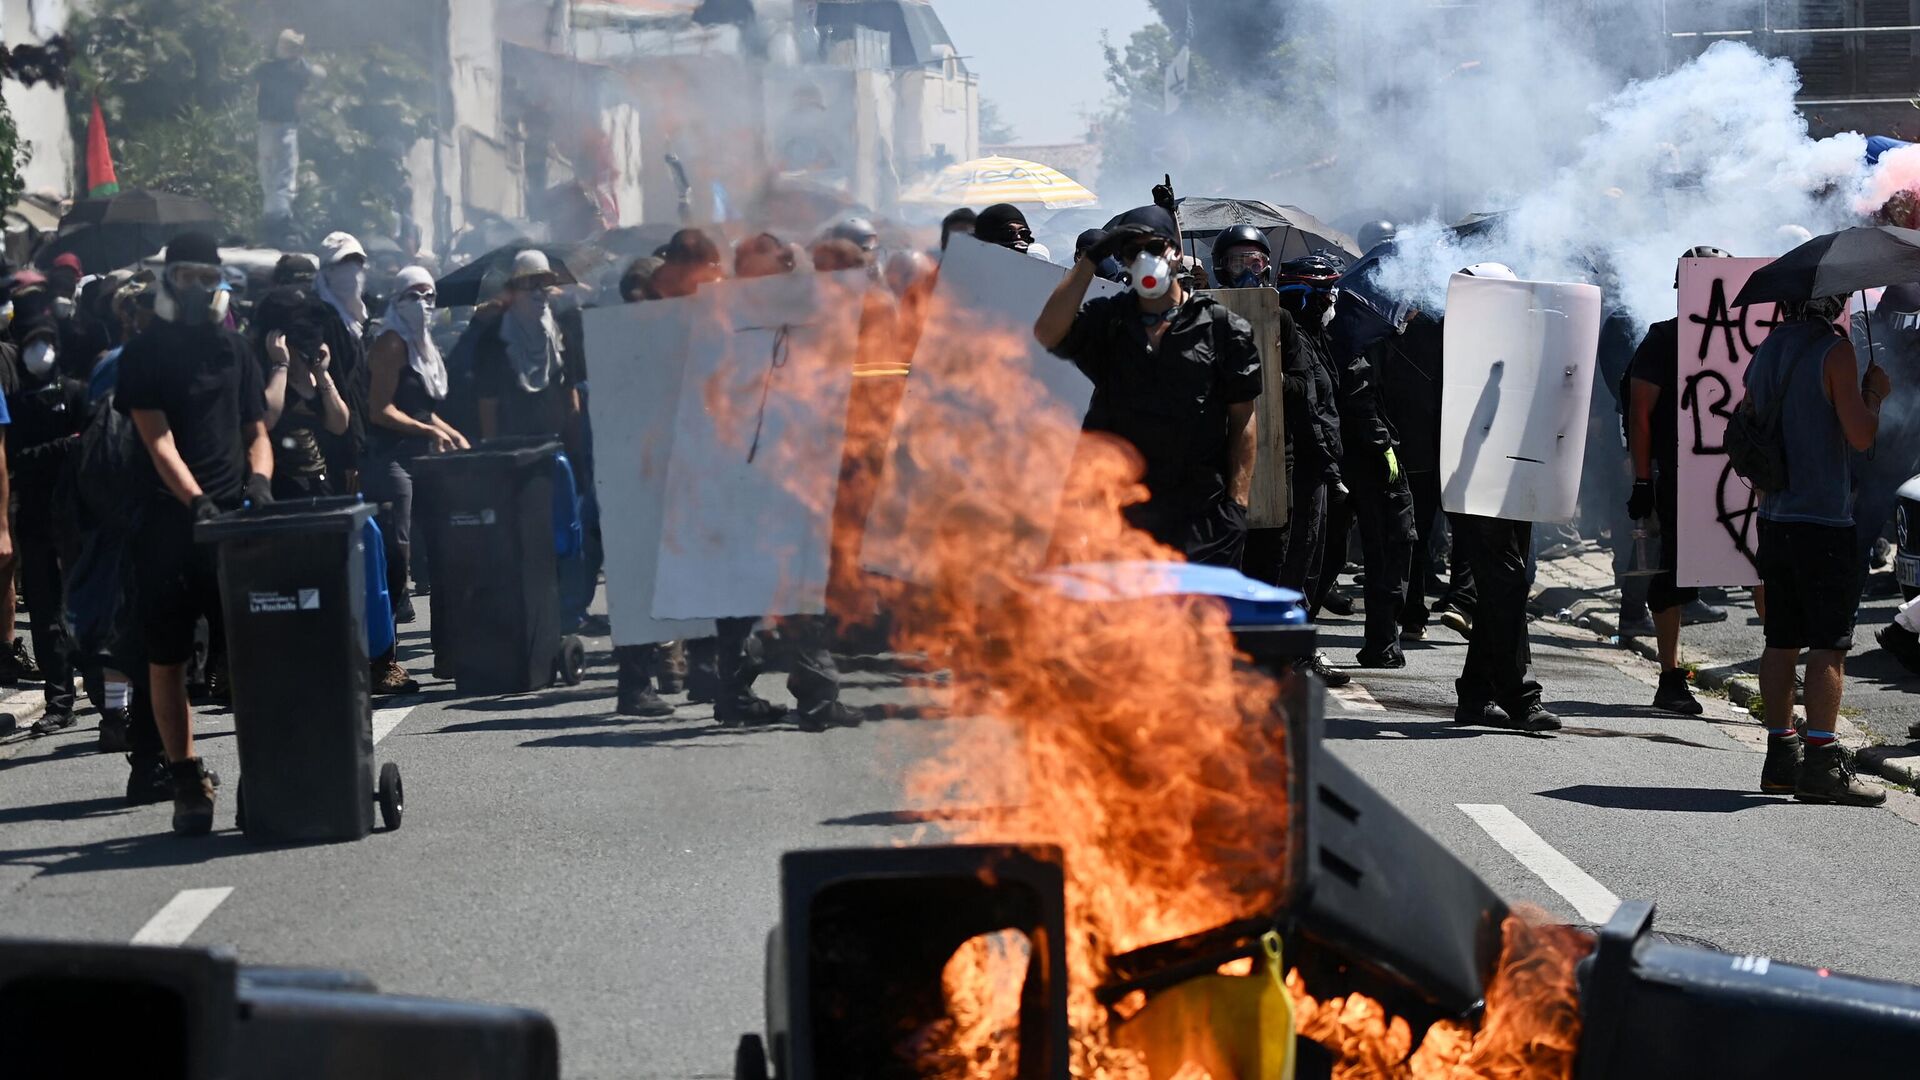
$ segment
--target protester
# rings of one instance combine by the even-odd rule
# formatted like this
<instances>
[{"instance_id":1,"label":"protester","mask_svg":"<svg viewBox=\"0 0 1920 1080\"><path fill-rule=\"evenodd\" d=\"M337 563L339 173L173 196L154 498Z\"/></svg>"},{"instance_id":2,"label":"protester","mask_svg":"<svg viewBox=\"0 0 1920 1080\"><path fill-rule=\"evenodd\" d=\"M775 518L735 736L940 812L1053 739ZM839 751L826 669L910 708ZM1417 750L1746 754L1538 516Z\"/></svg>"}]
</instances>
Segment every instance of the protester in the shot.
<instances>
[{"instance_id":1,"label":"protester","mask_svg":"<svg viewBox=\"0 0 1920 1080\"><path fill-rule=\"evenodd\" d=\"M1748 399L1761 417L1778 407L1778 439L1787 471L1784 490L1760 492L1758 566L1767 597L1760 676L1769 739L1760 789L1773 793L1791 792L1800 801L1876 807L1885 801L1885 790L1860 782L1835 733L1844 685L1844 660L1851 647L1863 566L1855 554L1852 451L1865 452L1874 445L1881 408L1892 386L1885 368L1872 364L1861 381L1852 344L1833 324L1845 310L1846 296L1831 296L1780 305L1779 322L1749 362L1744 380ZM1804 738L1794 729L1795 674L1801 652L1806 653Z\"/></svg>"},{"instance_id":2,"label":"protester","mask_svg":"<svg viewBox=\"0 0 1920 1080\"><path fill-rule=\"evenodd\" d=\"M699 286L724 280L726 275L721 263L720 250L712 239L700 229L691 228L677 231L660 253L664 263L653 275L653 290L661 299L694 295Z\"/></svg>"},{"instance_id":3,"label":"protester","mask_svg":"<svg viewBox=\"0 0 1920 1080\"><path fill-rule=\"evenodd\" d=\"M1690 688L1688 673L1679 663L1679 642L1686 606L1700 603L1697 589L1676 586L1678 535L1678 437L1679 326L1677 318L1653 323L1632 357L1628 371L1629 388L1627 434L1634 481L1626 512L1635 523L1652 520L1659 532L1657 553L1659 573L1647 580L1645 598L1655 629L1661 673L1653 702L1655 708L1683 715L1700 715L1704 710ZM1711 247L1695 247L1682 258L1730 258L1730 254Z\"/></svg>"},{"instance_id":4,"label":"protester","mask_svg":"<svg viewBox=\"0 0 1920 1080\"><path fill-rule=\"evenodd\" d=\"M940 251L944 252L949 245L953 235L974 235L978 216L972 209L963 207L951 212L943 219L940 246Z\"/></svg>"},{"instance_id":5,"label":"protester","mask_svg":"<svg viewBox=\"0 0 1920 1080\"><path fill-rule=\"evenodd\" d=\"M258 87L258 160L260 185L263 195L263 225L271 237L284 238L292 233L293 203L298 194L300 100L310 82L321 72L304 59L305 37L291 29L282 30L276 42L274 58L260 64L253 74Z\"/></svg>"},{"instance_id":6,"label":"protester","mask_svg":"<svg viewBox=\"0 0 1920 1080\"><path fill-rule=\"evenodd\" d=\"M1288 426L1294 433L1291 503L1284 554L1278 577L1280 585L1302 592L1310 612L1319 611L1333 582L1326 572L1333 502L1346 494L1339 467L1345 457L1338 406L1339 384L1327 328L1334 316L1340 269L1324 257L1310 256L1288 261L1279 268L1275 282L1293 331L1283 338L1283 345L1299 354L1288 366L1298 370L1303 391L1289 400ZM1323 652L1315 652L1307 666L1331 687L1346 685L1352 676L1333 667ZM1337 556L1344 563L1344 539Z\"/></svg>"},{"instance_id":7,"label":"protester","mask_svg":"<svg viewBox=\"0 0 1920 1080\"><path fill-rule=\"evenodd\" d=\"M273 454L265 423L264 387L246 341L223 326L226 298L217 247L210 235L188 232L168 244L153 327L129 343L119 360L115 407L132 418L152 462L153 476L134 547L134 582L148 663L153 712L173 777L175 832L204 835L212 826L215 781L195 752L184 668L193 650L194 620L204 616L218 636L221 608L212 548L194 543L193 525L247 501L270 503Z\"/></svg>"},{"instance_id":8,"label":"protester","mask_svg":"<svg viewBox=\"0 0 1920 1080\"><path fill-rule=\"evenodd\" d=\"M973 235L981 241L1024 253L1028 252L1034 238L1025 216L1019 208L1010 204L996 204L980 212L975 222Z\"/></svg>"},{"instance_id":9,"label":"protester","mask_svg":"<svg viewBox=\"0 0 1920 1080\"><path fill-rule=\"evenodd\" d=\"M75 725L74 652L66 620L66 578L77 554L78 538L74 521L57 500L87 417L86 384L64 374L58 362L56 321L49 315L13 326L24 347L0 360L17 364L6 384L7 411L11 418L6 433L8 462L13 472L11 491L15 506L13 528L23 585L31 601L28 612L35 656L43 679L45 711L33 727L34 734L50 734Z\"/></svg>"},{"instance_id":10,"label":"protester","mask_svg":"<svg viewBox=\"0 0 1920 1080\"><path fill-rule=\"evenodd\" d=\"M1035 338L1058 357L1072 362L1094 383L1093 399L1084 424L1086 431L1107 433L1130 443L1144 458L1148 501L1127 509L1128 521L1195 562L1239 568L1247 537L1247 509L1258 442L1254 403L1262 391L1261 359L1250 325L1211 297L1187 291L1174 276L1175 240L1142 226L1117 228L1072 269L1049 299L1035 326ZM1111 254L1131 266L1132 292L1085 302L1098 262ZM983 237L1006 226L994 207L981 215Z\"/></svg>"},{"instance_id":11,"label":"protester","mask_svg":"<svg viewBox=\"0 0 1920 1080\"><path fill-rule=\"evenodd\" d=\"M1423 641L1432 615L1426 600L1429 589L1437 580L1435 551L1442 535L1437 527L1443 521L1439 473L1444 331L1440 322L1419 312L1410 313L1400 333L1384 338L1367 352L1368 358L1380 380L1380 404L1389 424L1399 439L1398 462L1408 484L1415 532L1408 573L1409 583L1399 617L1401 641Z\"/></svg>"},{"instance_id":12,"label":"protester","mask_svg":"<svg viewBox=\"0 0 1920 1080\"><path fill-rule=\"evenodd\" d=\"M618 286L619 298L622 303L633 303L662 298L654 291L653 278L664 264L664 260L657 257L648 256L633 260L622 274Z\"/></svg>"},{"instance_id":13,"label":"protester","mask_svg":"<svg viewBox=\"0 0 1920 1080\"><path fill-rule=\"evenodd\" d=\"M1399 441L1380 404L1375 370L1365 356L1354 356L1337 365L1338 384L1336 410L1340 419L1343 456L1341 474L1348 487L1345 516L1359 532L1364 570L1365 633L1356 661L1359 667L1395 669L1407 666L1400 644L1400 618L1408 599L1413 546L1416 538L1413 495L1398 456ZM1329 529L1330 539L1322 565L1323 580L1331 581L1346 558L1347 528L1336 526Z\"/></svg>"},{"instance_id":14,"label":"protester","mask_svg":"<svg viewBox=\"0 0 1920 1080\"><path fill-rule=\"evenodd\" d=\"M343 494L356 490L360 456L365 452L368 381L365 357L365 337L369 316L365 294L368 257L356 237L344 232L333 232L323 239L319 270L312 283L312 294L325 303L338 318L322 320L332 379L347 406L349 418L347 431L338 435L329 432L320 440L332 479L331 491Z\"/></svg>"},{"instance_id":15,"label":"protester","mask_svg":"<svg viewBox=\"0 0 1920 1080\"><path fill-rule=\"evenodd\" d=\"M326 436L343 437L350 423L346 405L332 377L330 352L325 341L325 327L332 314L327 306L301 289L285 287L263 296L255 322L261 337L259 355L264 367L265 418L274 452L273 492L276 499L309 499L323 497L338 490L328 476L329 465L321 444Z\"/></svg>"},{"instance_id":16,"label":"protester","mask_svg":"<svg viewBox=\"0 0 1920 1080\"><path fill-rule=\"evenodd\" d=\"M551 305L556 276L546 255L530 248L515 255L512 274L502 295L504 306L497 332L480 342L475 371L481 437L544 435L560 438L569 428L579 408L571 357Z\"/></svg>"},{"instance_id":17,"label":"protester","mask_svg":"<svg viewBox=\"0 0 1920 1080\"><path fill-rule=\"evenodd\" d=\"M1464 544L1478 594L1471 616L1472 632L1462 673L1456 681L1455 723L1540 732L1560 729L1562 720L1542 705L1542 686L1530 675L1531 651L1527 632L1528 562L1533 530L1530 522L1460 514L1452 516L1454 544ZM1517 276L1503 264L1478 264L1461 272L1474 276L1513 280Z\"/></svg>"},{"instance_id":18,"label":"protester","mask_svg":"<svg viewBox=\"0 0 1920 1080\"><path fill-rule=\"evenodd\" d=\"M735 251L735 276L739 278L755 278L794 272L797 264L792 248L772 233L761 233L741 241Z\"/></svg>"}]
</instances>

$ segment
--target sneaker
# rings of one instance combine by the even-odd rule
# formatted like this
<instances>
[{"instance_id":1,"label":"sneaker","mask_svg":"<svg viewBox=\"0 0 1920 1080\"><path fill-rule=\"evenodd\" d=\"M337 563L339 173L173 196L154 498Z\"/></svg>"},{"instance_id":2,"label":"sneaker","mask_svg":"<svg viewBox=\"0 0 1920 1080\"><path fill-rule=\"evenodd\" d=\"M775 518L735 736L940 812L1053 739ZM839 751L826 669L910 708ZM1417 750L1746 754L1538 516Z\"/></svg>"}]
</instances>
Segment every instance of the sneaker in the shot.
<instances>
[{"instance_id":1,"label":"sneaker","mask_svg":"<svg viewBox=\"0 0 1920 1080\"><path fill-rule=\"evenodd\" d=\"M411 694L419 692L420 686L394 658L372 660L370 693L375 697Z\"/></svg>"},{"instance_id":2,"label":"sneaker","mask_svg":"<svg viewBox=\"0 0 1920 1080\"><path fill-rule=\"evenodd\" d=\"M738 728L770 725L783 719L788 711L785 707L766 700L750 692L728 702L715 702L715 719L723 727Z\"/></svg>"},{"instance_id":3,"label":"sneaker","mask_svg":"<svg viewBox=\"0 0 1920 1080\"><path fill-rule=\"evenodd\" d=\"M1301 666L1303 670L1308 670L1318 676L1327 687L1336 688L1348 685L1351 681L1351 675L1333 666L1330 661L1323 652L1317 652Z\"/></svg>"},{"instance_id":4,"label":"sneaker","mask_svg":"<svg viewBox=\"0 0 1920 1080\"><path fill-rule=\"evenodd\" d=\"M1399 637L1402 642L1410 642L1425 641L1429 630L1425 624L1414 626L1406 626L1401 629Z\"/></svg>"},{"instance_id":5,"label":"sneaker","mask_svg":"<svg viewBox=\"0 0 1920 1080\"><path fill-rule=\"evenodd\" d=\"M125 794L127 804L134 806L149 805L168 801L173 798L172 774L163 757L145 757L132 753L128 757L130 769Z\"/></svg>"},{"instance_id":6,"label":"sneaker","mask_svg":"<svg viewBox=\"0 0 1920 1080\"><path fill-rule=\"evenodd\" d=\"M1654 708L1682 715L1696 716L1704 713L1704 708L1692 693L1687 673L1683 668L1662 672L1653 702Z\"/></svg>"},{"instance_id":7,"label":"sneaker","mask_svg":"<svg viewBox=\"0 0 1920 1080\"><path fill-rule=\"evenodd\" d=\"M1442 625L1452 630L1463 638L1471 639L1472 634L1472 619L1469 614L1455 609L1448 609L1439 617Z\"/></svg>"},{"instance_id":8,"label":"sneaker","mask_svg":"<svg viewBox=\"0 0 1920 1080\"><path fill-rule=\"evenodd\" d=\"M173 788L173 831L181 835L205 835L211 831L214 817L214 781L200 758L189 758L169 765Z\"/></svg>"},{"instance_id":9,"label":"sneaker","mask_svg":"<svg viewBox=\"0 0 1920 1080\"><path fill-rule=\"evenodd\" d=\"M1351 616L1355 610L1352 598L1344 593L1337 589L1330 589L1322 601L1322 608L1327 611L1343 617Z\"/></svg>"},{"instance_id":10,"label":"sneaker","mask_svg":"<svg viewBox=\"0 0 1920 1080\"><path fill-rule=\"evenodd\" d=\"M859 713L836 700L810 709L800 711L797 717L797 724L802 731L813 733L823 732L830 727L850 728L859 726L864 719Z\"/></svg>"},{"instance_id":11,"label":"sneaker","mask_svg":"<svg viewBox=\"0 0 1920 1080\"><path fill-rule=\"evenodd\" d=\"M1858 781L1850 756L1838 743L1831 742L1823 746L1809 746L1805 748L1794 792L1795 800L1807 803L1878 807L1886 801L1886 789Z\"/></svg>"},{"instance_id":12,"label":"sneaker","mask_svg":"<svg viewBox=\"0 0 1920 1080\"><path fill-rule=\"evenodd\" d=\"M1920 636L1895 623L1890 623L1875 634L1876 642L1910 673L1920 674Z\"/></svg>"},{"instance_id":13,"label":"sneaker","mask_svg":"<svg viewBox=\"0 0 1920 1080\"><path fill-rule=\"evenodd\" d=\"M616 715L635 717L660 718L670 716L674 713L674 706L664 700L649 687L643 686L638 689L620 693L617 697Z\"/></svg>"},{"instance_id":14,"label":"sneaker","mask_svg":"<svg viewBox=\"0 0 1920 1080\"><path fill-rule=\"evenodd\" d=\"M1362 668L1377 669L1398 669L1405 668L1407 663L1404 653L1396 646L1380 651L1361 650L1356 657L1356 665Z\"/></svg>"},{"instance_id":15,"label":"sneaker","mask_svg":"<svg viewBox=\"0 0 1920 1080\"><path fill-rule=\"evenodd\" d=\"M396 626L413 624L417 618L417 613L410 597L402 602L394 605L393 618Z\"/></svg>"},{"instance_id":16,"label":"sneaker","mask_svg":"<svg viewBox=\"0 0 1920 1080\"><path fill-rule=\"evenodd\" d=\"M659 693L663 695L673 695L685 692L687 688L685 679L675 675L668 674L655 676L655 680L658 686Z\"/></svg>"},{"instance_id":17,"label":"sneaker","mask_svg":"<svg viewBox=\"0 0 1920 1080\"><path fill-rule=\"evenodd\" d=\"M1537 699L1502 707L1512 722L1508 725L1513 729L1528 732L1547 732L1560 730L1563 726L1561 718L1547 709Z\"/></svg>"},{"instance_id":18,"label":"sneaker","mask_svg":"<svg viewBox=\"0 0 1920 1080\"><path fill-rule=\"evenodd\" d=\"M1769 736L1759 789L1766 794L1793 794L1796 789L1803 756L1803 743L1799 734L1795 733L1782 737Z\"/></svg>"},{"instance_id":19,"label":"sneaker","mask_svg":"<svg viewBox=\"0 0 1920 1080\"><path fill-rule=\"evenodd\" d=\"M101 753L123 754L129 751L129 719L125 709L102 709L98 730L98 748Z\"/></svg>"},{"instance_id":20,"label":"sneaker","mask_svg":"<svg viewBox=\"0 0 1920 1080\"><path fill-rule=\"evenodd\" d=\"M1682 607L1682 624L1688 626L1723 622L1728 619L1729 614L1726 608L1710 605L1703 601L1695 599Z\"/></svg>"},{"instance_id":21,"label":"sneaker","mask_svg":"<svg viewBox=\"0 0 1920 1080\"><path fill-rule=\"evenodd\" d=\"M1870 568L1874 571L1884 571L1891 566L1896 549L1894 545L1884 537L1877 537L1874 543L1870 560Z\"/></svg>"},{"instance_id":22,"label":"sneaker","mask_svg":"<svg viewBox=\"0 0 1920 1080\"><path fill-rule=\"evenodd\" d=\"M1577 544L1564 541L1556 541L1542 549L1538 556L1538 561L1547 561L1561 559L1574 553L1577 549Z\"/></svg>"},{"instance_id":23,"label":"sneaker","mask_svg":"<svg viewBox=\"0 0 1920 1080\"><path fill-rule=\"evenodd\" d=\"M1648 614L1643 613L1631 618L1623 614L1618 624L1618 635L1623 639L1643 639L1656 637L1657 631L1656 625Z\"/></svg>"},{"instance_id":24,"label":"sneaker","mask_svg":"<svg viewBox=\"0 0 1920 1080\"><path fill-rule=\"evenodd\" d=\"M1456 707L1454 723L1459 725L1509 728L1513 727L1513 721L1504 709L1491 702L1460 702Z\"/></svg>"},{"instance_id":25,"label":"sneaker","mask_svg":"<svg viewBox=\"0 0 1920 1080\"><path fill-rule=\"evenodd\" d=\"M76 725L77 720L70 708L61 710L49 710L31 726L32 734L36 736L48 736L70 728Z\"/></svg>"},{"instance_id":26,"label":"sneaker","mask_svg":"<svg viewBox=\"0 0 1920 1080\"><path fill-rule=\"evenodd\" d=\"M581 625L576 632L578 636L599 638L611 636L611 628L608 616L597 614L590 614L583 620Z\"/></svg>"},{"instance_id":27,"label":"sneaker","mask_svg":"<svg viewBox=\"0 0 1920 1080\"><path fill-rule=\"evenodd\" d=\"M0 684L11 685L39 680L40 674L29 653L24 639L16 637L10 646L0 646Z\"/></svg>"}]
</instances>

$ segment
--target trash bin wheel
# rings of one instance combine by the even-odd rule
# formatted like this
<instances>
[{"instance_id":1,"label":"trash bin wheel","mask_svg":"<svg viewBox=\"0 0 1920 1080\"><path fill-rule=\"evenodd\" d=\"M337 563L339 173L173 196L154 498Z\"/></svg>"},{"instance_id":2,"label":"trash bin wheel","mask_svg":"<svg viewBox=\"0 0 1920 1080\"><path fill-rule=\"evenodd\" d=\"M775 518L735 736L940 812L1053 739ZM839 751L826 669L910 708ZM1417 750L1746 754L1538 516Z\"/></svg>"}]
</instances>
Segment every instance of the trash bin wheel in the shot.
<instances>
[{"instance_id":1,"label":"trash bin wheel","mask_svg":"<svg viewBox=\"0 0 1920 1080\"><path fill-rule=\"evenodd\" d=\"M756 1034L746 1034L741 1037L736 1052L734 1080L770 1080L770 1076L766 1051L762 1038Z\"/></svg>"},{"instance_id":2,"label":"trash bin wheel","mask_svg":"<svg viewBox=\"0 0 1920 1080\"><path fill-rule=\"evenodd\" d=\"M555 662L555 672L557 680L565 685L571 686L578 685L583 681L585 665L585 650L583 642L576 636L568 635L562 639L561 648Z\"/></svg>"},{"instance_id":3,"label":"trash bin wheel","mask_svg":"<svg viewBox=\"0 0 1920 1080\"><path fill-rule=\"evenodd\" d=\"M395 763L387 762L382 766L379 774L376 798L384 827L389 831L398 829L402 822L405 805L403 784L400 771Z\"/></svg>"},{"instance_id":4,"label":"trash bin wheel","mask_svg":"<svg viewBox=\"0 0 1920 1080\"><path fill-rule=\"evenodd\" d=\"M234 797L235 809L235 828L244 832L246 827L246 814L244 798L244 779L236 781Z\"/></svg>"}]
</instances>

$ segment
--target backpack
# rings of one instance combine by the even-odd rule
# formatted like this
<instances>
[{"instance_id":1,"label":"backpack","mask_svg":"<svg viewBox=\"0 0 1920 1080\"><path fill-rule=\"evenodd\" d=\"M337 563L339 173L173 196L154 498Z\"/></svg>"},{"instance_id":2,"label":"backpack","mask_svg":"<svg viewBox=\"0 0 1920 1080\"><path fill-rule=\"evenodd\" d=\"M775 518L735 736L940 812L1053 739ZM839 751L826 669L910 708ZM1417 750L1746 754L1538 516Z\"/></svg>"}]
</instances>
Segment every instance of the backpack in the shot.
<instances>
[{"instance_id":1,"label":"backpack","mask_svg":"<svg viewBox=\"0 0 1920 1080\"><path fill-rule=\"evenodd\" d=\"M115 409L111 393L94 406L94 410L80 436L78 450L69 457L68 469L78 517L84 525L115 524L129 526L152 474L146 468L148 461L136 427L128 416Z\"/></svg>"},{"instance_id":2,"label":"backpack","mask_svg":"<svg viewBox=\"0 0 1920 1080\"><path fill-rule=\"evenodd\" d=\"M1804 352L1795 356L1789 363L1784 377L1776 388L1775 399L1764 412L1756 407L1752 392L1748 393L1736 408L1727 425L1723 445L1733 469L1757 491L1771 493L1785 491L1789 483L1789 469L1781 426L1785 402L1796 370L1804 356Z\"/></svg>"}]
</instances>

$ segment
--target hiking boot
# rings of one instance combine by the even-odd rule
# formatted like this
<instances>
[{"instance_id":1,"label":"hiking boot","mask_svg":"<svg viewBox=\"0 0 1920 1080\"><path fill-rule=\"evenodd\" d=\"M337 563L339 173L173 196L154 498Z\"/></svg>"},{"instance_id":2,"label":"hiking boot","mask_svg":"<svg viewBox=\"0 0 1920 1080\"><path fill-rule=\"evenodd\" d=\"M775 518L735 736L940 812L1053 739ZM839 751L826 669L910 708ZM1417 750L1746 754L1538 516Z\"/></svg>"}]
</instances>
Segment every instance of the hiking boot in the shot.
<instances>
[{"instance_id":1,"label":"hiking boot","mask_svg":"<svg viewBox=\"0 0 1920 1080\"><path fill-rule=\"evenodd\" d=\"M1440 619L1442 625L1452 630L1465 639L1472 639L1472 617L1465 612L1455 609L1449 609L1441 614Z\"/></svg>"},{"instance_id":2,"label":"hiking boot","mask_svg":"<svg viewBox=\"0 0 1920 1080\"><path fill-rule=\"evenodd\" d=\"M390 696L411 694L419 692L420 686L393 657L372 660L370 693L374 696Z\"/></svg>"},{"instance_id":3,"label":"hiking boot","mask_svg":"<svg viewBox=\"0 0 1920 1080\"><path fill-rule=\"evenodd\" d=\"M1459 725L1509 728L1513 727L1513 720L1503 708L1491 702L1459 702L1454 715L1454 723Z\"/></svg>"},{"instance_id":4,"label":"hiking boot","mask_svg":"<svg viewBox=\"0 0 1920 1080\"><path fill-rule=\"evenodd\" d=\"M1652 703L1654 708L1682 715L1697 716L1704 712L1704 708L1692 693L1687 673L1683 668L1661 672L1659 684Z\"/></svg>"},{"instance_id":5,"label":"hiking boot","mask_svg":"<svg viewBox=\"0 0 1920 1080\"><path fill-rule=\"evenodd\" d=\"M1622 640L1635 639L1648 639L1657 636L1657 628L1650 615L1644 613L1631 617L1623 614L1618 624L1618 635Z\"/></svg>"},{"instance_id":6,"label":"hiking boot","mask_svg":"<svg viewBox=\"0 0 1920 1080\"><path fill-rule=\"evenodd\" d=\"M1874 635L1882 648L1910 673L1920 674L1920 636L1895 623L1890 623Z\"/></svg>"},{"instance_id":7,"label":"hiking boot","mask_svg":"<svg viewBox=\"0 0 1920 1080\"><path fill-rule=\"evenodd\" d=\"M1793 794L1796 788L1803 758L1803 742L1798 732L1782 737L1768 736L1766 754L1760 782L1760 791L1769 794Z\"/></svg>"},{"instance_id":8,"label":"hiking boot","mask_svg":"<svg viewBox=\"0 0 1920 1080\"><path fill-rule=\"evenodd\" d=\"M1327 611L1343 617L1351 616L1354 612L1354 604L1351 597L1337 589L1330 589L1322 601L1322 608Z\"/></svg>"},{"instance_id":9,"label":"hiking boot","mask_svg":"<svg viewBox=\"0 0 1920 1080\"><path fill-rule=\"evenodd\" d=\"M813 733L823 732L830 727L850 728L859 726L864 721L860 713L836 701L801 710L798 714L796 723L802 731Z\"/></svg>"},{"instance_id":10,"label":"hiking boot","mask_svg":"<svg viewBox=\"0 0 1920 1080\"><path fill-rule=\"evenodd\" d=\"M1371 669L1401 669L1406 667L1407 662L1404 654L1396 645L1380 651L1362 650L1356 656L1356 666Z\"/></svg>"},{"instance_id":11,"label":"hiking boot","mask_svg":"<svg viewBox=\"0 0 1920 1080\"><path fill-rule=\"evenodd\" d=\"M189 758L169 765L172 782L174 810L172 823L174 832L181 835L205 835L213 829L215 781L200 758Z\"/></svg>"},{"instance_id":12,"label":"hiking boot","mask_svg":"<svg viewBox=\"0 0 1920 1080\"><path fill-rule=\"evenodd\" d=\"M36 736L48 736L75 726L77 720L71 709L58 710L50 709L31 726L32 734Z\"/></svg>"},{"instance_id":13,"label":"hiking boot","mask_svg":"<svg viewBox=\"0 0 1920 1080\"><path fill-rule=\"evenodd\" d=\"M129 719L125 709L102 709L98 730L98 748L101 753L124 754L130 750L129 735Z\"/></svg>"},{"instance_id":14,"label":"hiking boot","mask_svg":"<svg viewBox=\"0 0 1920 1080\"><path fill-rule=\"evenodd\" d=\"M649 687L643 686L635 690L625 690L617 695L616 714L621 716L659 718L671 716L674 712L674 706L664 700Z\"/></svg>"},{"instance_id":15,"label":"hiking boot","mask_svg":"<svg viewBox=\"0 0 1920 1080\"><path fill-rule=\"evenodd\" d=\"M1537 700L1513 703L1502 708L1511 720L1509 727L1514 730L1529 732L1547 732L1560 730L1562 726L1561 718L1547 709Z\"/></svg>"},{"instance_id":16,"label":"hiking boot","mask_svg":"<svg viewBox=\"0 0 1920 1080\"><path fill-rule=\"evenodd\" d=\"M11 685L39 680L40 674L29 653L24 639L16 637L10 646L0 646L0 684Z\"/></svg>"},{"instance_id":17,"label":"hiking boot","mask_svg":"<svg viewBox=\"0 0 1920 1080\"><path fill-rule=\"evenodd\" d=\"M787 712L786 708L759 697L750 692L731 699L715 703L715 719L723 727L738 728L769 725L778 722L784 718Z\"/></svg>"},{"instance_id":18,"label":"hiking boot","mask_svg":"<svg viewBox=\"0 0 1920 1080\"><path fill-rule=\"evenodd\" d=\"M1684 605L1681 610L1683 626L1687 626L1725 622L1730 615L1726 608L1714 606L1696 598Z\"/></svg>"},{"instance_id":19,"label":"hiking boot","mask_svg":"<svg viewBox=\"0 0 1920 1080\"><path fill-rule=\"evenodd\" d=\"M125 794L127 804L134 806L149 805L172 800L174 791L171 772L163 758L158 756L144 757L138 754L131 754L128 758L130 769Z\"/></svg>"},{"instance_id":20,"label":"hiking boot","mask_svg":"<svg viewBox=\"0 0 1920 1080\"><path fill-rule=\"evenodd\" d=\"M1798 773L1794 794L1796 800L1806 803L1877 807L1886 801L1886 789L1861 782L1856 776L1850 755L1837 743L1830 742L1823 746L1807 746Z\"/></svg>"},{"instance_id":21,"label":"hiking boot","mask_svg":"<svg viewBox=\"0 0 1920 1080\"><path fill-rule=\"evenodd\" d=\"M1348 685L1351 681L1351 675L1333 666L1330 661L1323 652L1317 652L1300 666L1300 670L1309 671L1318 676L1328 688L1336 688Z\"/></svg>"}]
</instances>

